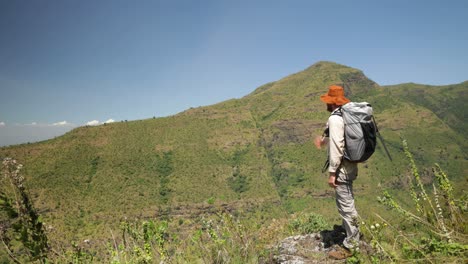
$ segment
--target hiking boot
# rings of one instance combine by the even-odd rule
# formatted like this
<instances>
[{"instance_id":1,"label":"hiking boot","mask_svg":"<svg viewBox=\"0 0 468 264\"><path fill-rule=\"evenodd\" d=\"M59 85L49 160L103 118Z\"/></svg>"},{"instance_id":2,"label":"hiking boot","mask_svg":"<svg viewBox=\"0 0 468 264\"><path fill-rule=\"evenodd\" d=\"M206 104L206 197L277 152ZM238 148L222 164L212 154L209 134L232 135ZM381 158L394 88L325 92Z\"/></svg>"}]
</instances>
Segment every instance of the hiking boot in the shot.
<instances>
[{"instance_id":1,"label":"hiking boot","mask_svg":"<svg viewBox=\"0 0 468 264\"><path fill-rule=\"evenodd\" d=\"M328 255L331 258L337 260L342 260L352 256L353 255L351 251L343 247L339 247L329 252Z\"/></svg>"},{"instance_id":2,"label":"hiking boot","mask_svg":"<svg viewBox=\"0 0 468 264\"><path fill-rule=\"evenodd\" d=\"M341 225L334 225L333 228L333 230L338 232L345 233L346 235L346 231L345 228Z\"/></svg>"}]
</instances>

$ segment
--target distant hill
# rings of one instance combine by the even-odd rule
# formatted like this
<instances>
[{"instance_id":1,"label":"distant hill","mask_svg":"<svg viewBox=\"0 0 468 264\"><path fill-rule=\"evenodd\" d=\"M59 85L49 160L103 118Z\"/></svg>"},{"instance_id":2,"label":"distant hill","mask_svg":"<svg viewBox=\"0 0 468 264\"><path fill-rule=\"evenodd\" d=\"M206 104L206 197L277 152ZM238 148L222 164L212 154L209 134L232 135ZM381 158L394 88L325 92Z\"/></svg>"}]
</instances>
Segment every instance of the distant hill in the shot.
<instances>
[{"instance_id":1,"label":"distant hill","mask_svg":"<svg viewBox=\"0 0 468 264\"><path fill-rule=\"evenodd\" d=\"M397 96L399 99L419 105L428 109L435 113L443 122L463 136L468 129L468 116L466 108L466 100L468 96L468 81L456 85L438 86L433 86L411 83L389 86L384 86L384 88L389 90L392 96Z\"/></svg>"},{"instance_id":2,"label":"distant hill","mask_svg":"<svg viewBox=\"0 0 468 264\"><path fill-rule=\"evenodd\" d=\"M367 164L361 165L357 191L363 195L362 203L373 198L381 188L399 188L399 180L407 174L407 163L401 151L400 137L406 138L418 162L426 167L437 161L454 178L462 181L467 172L467 109L463 107L467 97L468 82L441 87L412 84L380 86L365 76L362 71L330 62L318 62L305 70L264 85L242 98L229 100L213 105L189 109L174 116L108 124L95 127L80 127L58 138L37 143L0 148L0 158L13 157L25 166L24 173L37 207L47 223L55 228L57 236L72 237L84 237L98 232L108 224L124 217L146 217L174 214L190 217L207 204L246 208L276 205L287 211L296 211L306 207L323 208L325 202L315 198L329 197L330 192L320 171L325 159L325 151L316 150L311 140L321 132L329 114L319 98L331 84L342 84L352 101L368 101L374 106L376 120L394 158L393 164L385 156L381 146ZM423 177L430 182L429 172L425 171Z\"/></svg>"}]
</instances>

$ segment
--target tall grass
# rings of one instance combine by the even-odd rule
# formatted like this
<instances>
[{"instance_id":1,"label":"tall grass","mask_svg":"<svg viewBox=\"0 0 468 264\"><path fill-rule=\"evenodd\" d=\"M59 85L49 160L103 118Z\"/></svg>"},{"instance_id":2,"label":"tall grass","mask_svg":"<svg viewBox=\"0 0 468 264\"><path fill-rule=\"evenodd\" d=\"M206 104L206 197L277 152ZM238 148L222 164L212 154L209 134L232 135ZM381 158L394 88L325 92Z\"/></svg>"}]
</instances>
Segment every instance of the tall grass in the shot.
<instances>
[{"instance_id":1,"label":"tall grass","mask_svg":"<svg viewBox=\"0 0 468 264\"><path fill-rule=\"evenodd\" d=\"M386 256L395 261L419 261L431 263L438 263L444 260L457 262L467 257L468 249L466 198L455 199L453 192L453 187L447 175L437 163L432 169L436 182L428 185L424 185L412 154L409 149L407 141L403 140L403 148L409 162L411 172L408 176L410 193L414 208L406 208L386 190L379 199L381 203L398 213L402 218L412 222L414 228L409 230L391 222L377 215L393 235L386 237L386 243L394 246L390 248L378 247ZM374 239L375 235L375 230L369 230Z\"/></svg>"}]
</instances>

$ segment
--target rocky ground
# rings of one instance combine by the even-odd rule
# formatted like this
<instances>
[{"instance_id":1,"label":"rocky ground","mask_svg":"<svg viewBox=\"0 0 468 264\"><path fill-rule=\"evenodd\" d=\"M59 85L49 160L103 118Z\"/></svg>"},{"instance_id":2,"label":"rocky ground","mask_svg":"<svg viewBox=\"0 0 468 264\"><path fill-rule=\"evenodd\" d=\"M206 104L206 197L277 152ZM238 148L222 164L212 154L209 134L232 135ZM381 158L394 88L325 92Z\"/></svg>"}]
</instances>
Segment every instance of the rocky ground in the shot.
<instances>
[{"instance_id":1,"label":"rocky ground","mask_svg":"<svg viewBox=\"0 0 468 264\"><path fill-rule=\"evenodd\" d=\"M328 252L329 252L339 247L345 237L344 233L337 229L333 230L325 230L318 233L314 233L305 235L300 235L289 237L281 241L277 246L278 253L273 257L275 263L288 264L301 264L324 263L344 263L346 260L333 260L328 257ZM359 248L359 251L364 254L371 254L371 247L361 240Z\"/></svg>"}]
</instances>

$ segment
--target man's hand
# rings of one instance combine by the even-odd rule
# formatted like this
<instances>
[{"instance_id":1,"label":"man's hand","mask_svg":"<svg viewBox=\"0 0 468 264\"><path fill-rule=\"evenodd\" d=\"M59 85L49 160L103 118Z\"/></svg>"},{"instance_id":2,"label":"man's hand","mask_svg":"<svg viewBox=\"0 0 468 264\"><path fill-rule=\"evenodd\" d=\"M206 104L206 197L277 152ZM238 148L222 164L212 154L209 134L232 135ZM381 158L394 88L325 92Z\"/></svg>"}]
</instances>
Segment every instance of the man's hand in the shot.
<instances>
[{"instance_id":1,"label":"man's hand","mask_svg":"<svg viewBox=\"0 0 468 264\"><path fill-rule=\"evenodd\" d=\"M330 173L330 174L329 178L328 183L330 187L335 188L337 187L336 182L336 175L334 173Z\"/></svg>"},{"instance_id":2,"label":"man's hand","mask_svg":"<svg viewBox=\"0 0 468 264\"><path fill-rule=\"evenodd\" d=\"M318 148L316 149L321 149L321 146L325 144L326 144L326 142L323 137L319 136L318 136L316 137L315 137L314 141L314 145Z\"/></svg>"}]
</instances>

